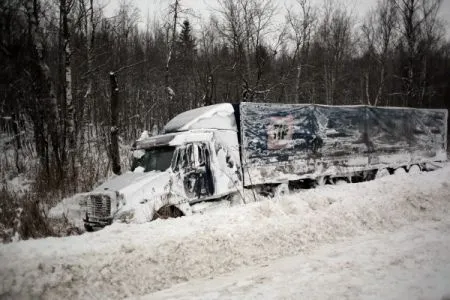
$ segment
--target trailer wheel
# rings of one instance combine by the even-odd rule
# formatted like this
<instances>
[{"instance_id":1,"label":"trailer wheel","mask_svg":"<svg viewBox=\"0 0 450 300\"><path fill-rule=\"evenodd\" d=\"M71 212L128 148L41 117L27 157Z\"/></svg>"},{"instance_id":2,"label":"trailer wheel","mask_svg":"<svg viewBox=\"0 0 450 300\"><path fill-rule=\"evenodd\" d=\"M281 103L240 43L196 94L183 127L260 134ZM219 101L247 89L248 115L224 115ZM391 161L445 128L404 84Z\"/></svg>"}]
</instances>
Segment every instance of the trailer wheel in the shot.
<instances>
[{"instance_id":1,"label":"trailer wheel","mask_svg":"<svg viewBox=\"0 0 450 300\"><path fill-rule=\"evenodd\" d=\"M376 173L375 178L377 179L385 177L390 175L390 173L388 169L384 168L383 169L379 169Z\"/></svg>"},{"instance_id":2,"label":"trailer wheel","mask_svg":"<svg viewBox=\"0 0 450 300\"><path fill-rule=\"evenodd\" d=\"M175 218L179 217L184 216L183 212L180 209L173 205L168 206L168 205L161 207L158 211L154 213L152 220L155 220L159 218L162 219Z\"/></svg>"},{"instance_id":3,"label":"trailer wheel","mask_svg":"<svg viewBox=\"0 0 450 300\"><path fill-rule=\"evenodd\" d=\"M422 171L421 170L420 166L416 165L412 165L412 167L411 165L408 171L408 173L413 174L418 174Z\"/></svg>"},{"instance_id":4,"label":"trailer wheel","mask_svg":"<svg viewBox=\"0 0 450 300\"><path fill-rule=\"evenodd\" d=\"M396 169L395 168L394 174L397 175L401 175L406 174L406 171L404 167L400 167Z\"/></svg>"},{"instance_id":5,"label":"trailer wheel","mask_svg":"<svg viewBox=\"0 0 450 300\"><path fill-rule=\"evenodd\" d=\"M333 184L336 185L341 185L348 184L349 182L349 181L343 178L333 178Z\"/></svg>"}]
</instances>

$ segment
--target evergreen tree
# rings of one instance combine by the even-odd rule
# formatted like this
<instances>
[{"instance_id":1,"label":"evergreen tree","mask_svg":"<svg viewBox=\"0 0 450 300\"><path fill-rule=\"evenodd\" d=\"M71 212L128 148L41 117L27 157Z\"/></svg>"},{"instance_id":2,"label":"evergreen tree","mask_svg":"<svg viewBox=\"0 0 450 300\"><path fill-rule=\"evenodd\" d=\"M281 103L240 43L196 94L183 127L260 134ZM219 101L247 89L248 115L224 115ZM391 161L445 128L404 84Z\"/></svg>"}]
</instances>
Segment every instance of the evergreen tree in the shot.
<instances>
[{"instance_id":1,"label":"evergreen tree","mask_svg":"<svg viewBox=\"0 0 450 300\"><path fill-rule=\"evenodd\" d=\"M196 48L195 39L192 33L192 28L189 21L185 20L182 25L182 27L177 44L178 53L178 57L182 64L188 64L188 67L192 65L192 61L194 56L196 52Z\"/></svg>"}]
</instances>

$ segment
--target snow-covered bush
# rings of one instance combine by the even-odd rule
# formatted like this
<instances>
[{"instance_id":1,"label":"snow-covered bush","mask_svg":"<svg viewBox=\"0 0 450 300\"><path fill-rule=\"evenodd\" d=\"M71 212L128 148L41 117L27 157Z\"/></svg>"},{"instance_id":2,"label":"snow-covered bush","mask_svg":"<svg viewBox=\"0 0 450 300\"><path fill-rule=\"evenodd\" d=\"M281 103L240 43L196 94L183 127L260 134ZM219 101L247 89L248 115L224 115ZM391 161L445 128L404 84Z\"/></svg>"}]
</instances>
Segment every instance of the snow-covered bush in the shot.
<instances>
[{"instance_id":1,"label":"snow-covered bush","mask_svg":"<svg viewBox=\"0 0 450 300\"><path fill-rule=\"evenodd\" d=\"M4 243L19 239L37 238L48 236L60 236L78 234L83 231L79 225L71 224L68 218L63 213L59 216L48 216L48 211L64 199L72 196L77 193L89 191L112 175L110 161L108 154L108 140L101 137L93 136L88 136L75 152L75 168L64 167L63 169L57 167L55 161L49 161L48 167L43 166L31 144L27 142L27 147L23 146L20 150L15 149L11 143L6 143L8 135L2 134L0 138L0 149L2 153L0 157L0 238ZM126 171L129 167L129 153L131 144L120 140L120 151L122 170ZM16 160L20 161L20 168L18 168ZM32 136L24 135L29 140Z\"/></svg>"},{"instance_id":2,"label":"snow-covered bush","mask_svg":"<svg viewBox=\"0 0 450 300\"><path fill-rule=\"evenodd\" d=\"M2 184L0 191L0 238L3 243L11 242L21 240L40 238L51 236L63 236L80 234L85 231L70 222L64 215L58 219L53 217L48 214L50 206L48 203L54 200L50 197L40 199L34 194L30 192L21 193L13 190Z\"/></svg>"}]
</instances>

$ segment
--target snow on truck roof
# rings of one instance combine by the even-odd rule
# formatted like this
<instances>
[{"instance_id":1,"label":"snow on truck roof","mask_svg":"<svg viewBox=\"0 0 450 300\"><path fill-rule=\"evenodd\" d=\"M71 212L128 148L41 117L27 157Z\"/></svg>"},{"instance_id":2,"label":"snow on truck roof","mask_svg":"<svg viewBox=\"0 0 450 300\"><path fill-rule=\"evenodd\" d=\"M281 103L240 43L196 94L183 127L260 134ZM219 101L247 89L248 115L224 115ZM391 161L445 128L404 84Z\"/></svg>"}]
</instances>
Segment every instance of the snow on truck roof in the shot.
<instances>
[{"instance_id":1,"label":"snow on truck roof","mask_svg":"<svg viewBox=\"0 0 450 300\"><path fill-rule=\"evenodd\" d=\"M155 136L149 136L146 130L137 141L133 148L136 149L145 149L164 146L174 146L189 142L202 141L210 139L212 135L211 129L233 130L237 131L236 121L234 115L234 107L229 103L223 103L202 107L184 112L178 115L168 122L164 129L164 134Z\"/></svg>"},{"instance_id":2,"label":"snow on truck roof","mask_svg":"<svg viewBox=\"0 0 450 300\"><path fill-rule=\"evenodd\" d=\"M181 132L165 134L156 136L148 137L141 139L137 140L133 148L136 150L139 149L146 149L165 146L175 146L190 142L197 142L206 141L211 139L213 134L210 130L206 130L202 131L186 132Z\"/></svg>"},{"instance_id":3,"label":"snow on truck roof","mask_svg":"<svg viewBox=\"0 0 450 300\"><path fill-rule=\"evenodd\" d=\"M234 115L234 107L229 103L221 103L223 104L218 104L202 107L184 112L178 115L168 122L164 129L164 133L170 133L198 129L220 129L237 131L236 121Z\"/></svg>"}]
</instances>

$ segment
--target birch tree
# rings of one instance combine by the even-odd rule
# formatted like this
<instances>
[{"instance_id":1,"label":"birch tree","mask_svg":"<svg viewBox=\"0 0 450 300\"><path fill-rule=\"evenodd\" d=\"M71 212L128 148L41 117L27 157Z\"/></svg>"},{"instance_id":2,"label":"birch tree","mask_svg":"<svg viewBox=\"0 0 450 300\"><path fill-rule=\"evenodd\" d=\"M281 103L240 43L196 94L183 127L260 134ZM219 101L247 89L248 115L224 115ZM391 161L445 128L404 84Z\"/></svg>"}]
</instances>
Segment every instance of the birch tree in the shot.
<instances>
[{"instance_id":1,"label":"birch tree","mask_svg":"<svg viewBox=\"0 0 450 300\"><path fill-rule=\"evenodd\" d=\"M62 60L64 67L63 95L63 99L65 103L66 112L65 119L65 132L64 137L67 142L63 143L68 146L67 150L68 150L69 161L73 178L71 179L76 181L76 168L75 164L76 152L75 113L72 88L72 68L71 61L72 57L71 40L71 11L74 4L74 0L60 0L60 16L62 48L61 52ZM63 152L63 164L65 164L65 146Z\"/></svg>"},{"instance_id":2,"label":"birch tree","mask_svg":"<svg viewBox=\"0 0 450 300\"><path fill-rule=\"evenodd\" d=\"M170 14L172 14L172 23L170 24L171 28L167 30L167 54L165 66L165 70L164 81L166 97L166 102L168 106L168 117L171 118L173 113L172 106L174 105L173 100L175 96L175 92L170 85L170 73L171 63L174 53L176 50L176 46L177 26L180 10L180 0L174 0L173 4L170 5Z\"/></svg>"}]
</instances>

